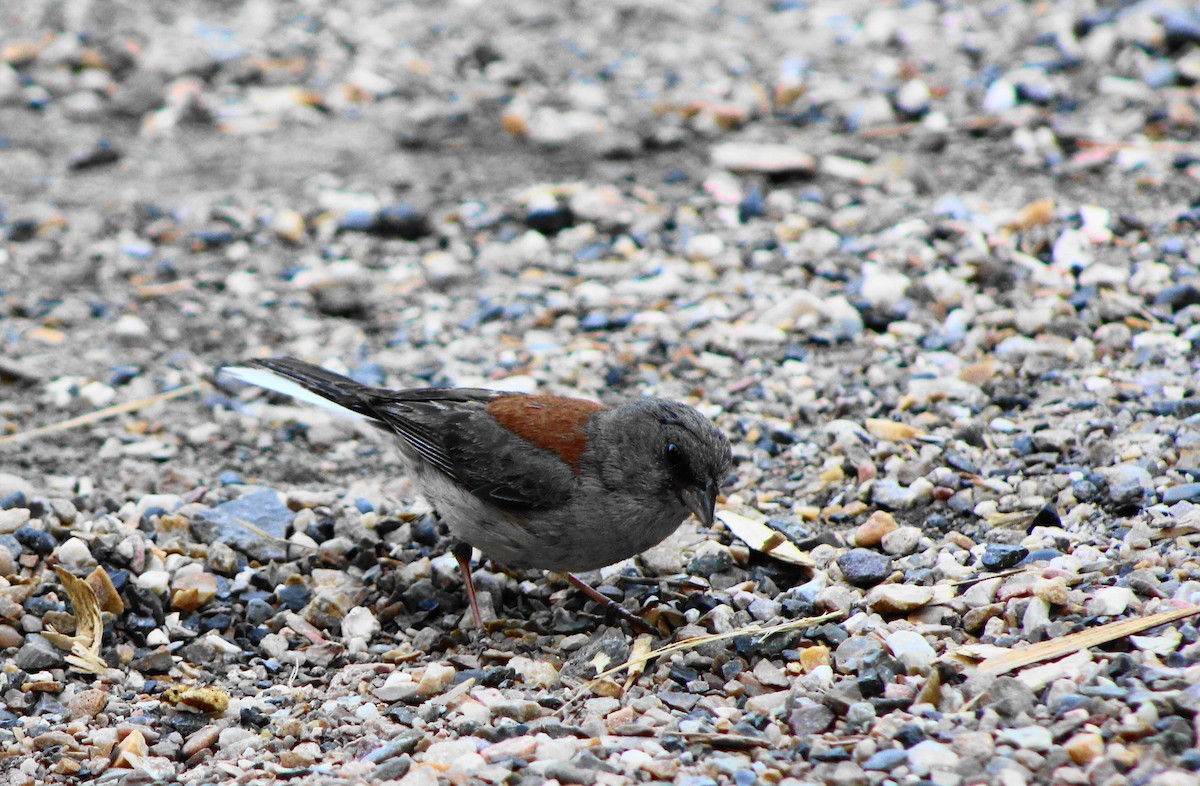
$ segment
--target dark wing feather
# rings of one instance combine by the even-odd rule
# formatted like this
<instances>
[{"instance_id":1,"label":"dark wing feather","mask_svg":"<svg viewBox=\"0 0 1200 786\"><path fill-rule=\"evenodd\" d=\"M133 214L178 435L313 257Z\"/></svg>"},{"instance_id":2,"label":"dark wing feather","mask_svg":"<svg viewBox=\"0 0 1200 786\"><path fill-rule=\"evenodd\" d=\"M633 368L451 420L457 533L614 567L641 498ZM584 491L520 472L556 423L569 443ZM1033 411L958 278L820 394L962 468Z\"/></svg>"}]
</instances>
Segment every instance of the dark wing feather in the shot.
<instances>
[{"instance_id":1,"label":"dark wing feather","mask_svg":"<svg viewBox=\"0 0 1200 786\"><path fill-rule=\"evenodd\" d=\"M481 499L512 510L535 509L557 505L572 494L575 484L574 472L553 453L537 449L499 425L485 407L498 398L514 394L481 389L459 388L433 388L394 390L364 386L344 376L293 358L248 360L244 365L257 365L292 380L307 389L369 419L375 426L398 435L420 458Z\"/></svg>"}]
</instances>

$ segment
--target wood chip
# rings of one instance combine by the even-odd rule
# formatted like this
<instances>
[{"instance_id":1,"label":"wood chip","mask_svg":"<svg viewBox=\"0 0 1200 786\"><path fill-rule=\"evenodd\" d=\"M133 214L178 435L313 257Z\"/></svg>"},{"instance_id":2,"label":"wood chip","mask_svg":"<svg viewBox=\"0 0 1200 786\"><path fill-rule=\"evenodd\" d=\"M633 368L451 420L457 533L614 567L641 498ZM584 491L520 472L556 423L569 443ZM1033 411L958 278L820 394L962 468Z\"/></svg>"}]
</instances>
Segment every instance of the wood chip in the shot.
<instances>
[{"instance_id":1,"label":"wood chip","mask_svg":"<svg viewBox=\"0 0 1200 786\"><path fill-rule=\"evenodd\" d=\"M1189 606L1142 617L1121 620L1075 633L1059 639L1053 639L1020 649L1012 649L990 656L977 665L979 672L998 676L1032 664L1061 657L1077 651L1099 645L1161 625L1170 623L1200 613L1200 606Z\"/></svg>"},{"instance_id":2,"label":"wood chip","mask_svg":"<svg viewBox=\"0 0 1200 786\"><path fill-rule=\"evenodd\" d=\"M724 509L716 514L717 518L736 536L753 549L781 560L805 567L811 567L815 565L811 558L780 533L763 523Z\"/></svg>"}]
</instances>

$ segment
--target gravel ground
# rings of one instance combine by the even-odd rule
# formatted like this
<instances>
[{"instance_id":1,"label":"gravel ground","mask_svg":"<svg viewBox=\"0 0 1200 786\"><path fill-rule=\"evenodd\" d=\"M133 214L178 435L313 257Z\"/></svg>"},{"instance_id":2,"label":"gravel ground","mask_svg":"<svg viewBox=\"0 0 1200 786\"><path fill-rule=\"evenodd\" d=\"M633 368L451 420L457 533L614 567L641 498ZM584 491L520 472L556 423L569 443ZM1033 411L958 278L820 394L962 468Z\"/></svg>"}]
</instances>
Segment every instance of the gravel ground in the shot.
<instances>
[{"instance_id":1,"label":"gravel ground","mask_svg":"<svg viewBox=\"0 0 1200 786\"><path fill-rule=\"evenodd\" d=\"M596 4L272 0L163 4L110 0L29 0L0 10L0 772L7 783L74 782L728 784L1182 786L1199 780L1200 632L1189 612L1200 599L1200 395L1194 382L1200 329L1200 14L1186 2L1087 3L655 2ZM651 637L623 628L559 579L483 563L476 575L489 630L474 630L444 531L423 511L386 440L288 400L213 383L215 367L244 357L281 354L317 361L372 385L486 385L615 399L649 393L692 402L731 435L736 464L712 532L688 522L660 548L587 577L660 632ZM125 403L126 410L29 436L25 433Z\"/></svg>"}]
</instances>

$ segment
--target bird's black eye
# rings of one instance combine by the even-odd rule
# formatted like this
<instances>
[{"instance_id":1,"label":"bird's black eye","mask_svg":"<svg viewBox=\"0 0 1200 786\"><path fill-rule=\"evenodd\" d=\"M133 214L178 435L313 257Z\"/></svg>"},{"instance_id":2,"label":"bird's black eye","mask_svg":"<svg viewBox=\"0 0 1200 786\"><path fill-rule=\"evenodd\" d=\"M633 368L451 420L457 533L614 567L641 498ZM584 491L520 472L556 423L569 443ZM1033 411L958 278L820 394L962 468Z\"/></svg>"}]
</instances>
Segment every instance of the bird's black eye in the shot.
<instances>
[{"instance_id":1,"label":"bird's black eye","mask_svg":"<svg viewBox=\"0 0 1200 786\"><path fill-rule=\"evenodd\" d=\"M683 452L676 443L668 443L665 448L664 453L665 460L670 464L675 465L679 464L683 458Z\"/></svg>"}]
</instances>

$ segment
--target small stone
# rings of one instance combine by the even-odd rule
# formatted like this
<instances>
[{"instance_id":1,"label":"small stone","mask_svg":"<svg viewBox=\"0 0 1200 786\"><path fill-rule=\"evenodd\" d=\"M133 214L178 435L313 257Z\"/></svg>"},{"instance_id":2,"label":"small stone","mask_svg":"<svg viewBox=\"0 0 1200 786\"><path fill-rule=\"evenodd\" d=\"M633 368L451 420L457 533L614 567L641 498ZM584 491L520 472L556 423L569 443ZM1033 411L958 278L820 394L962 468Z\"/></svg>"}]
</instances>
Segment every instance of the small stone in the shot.
<instances>
[{"instance_id":1,"label":"small stone","mask_svg":"<svg viewBox=\"0 0 1200 786\"><path fill-rule=\"evenodd\" d=\"M732 142L715 146L711 152L712 163L716 167L739 173L763 173L775 175L792 174L810 174L815 171L816 163L812 156L789 145L777 144Z\"/></svg>"},{"instance_id":2,"label":"small stone","mask_svg":"<svg viewBox=\"0 0 1200 786\"><path fill-rule=\"evenodd\" d=\"M769 716L782 709L790 696L789 691L776 691L749 697L746 701L746 711L755 712L764 716Z\"/></svg>"},{"instance_id":3,"label":"small stone","mask_svg":"<svg viewBox=\"0 0 1200 786\"><path fill-rule=\"evenodd\" d=\"M271 222L271 228L279 238L293 244L298 244L305 238L306 230L304 218L297 212L293 210L284 209L274 215Z\"/></svg>"},{"instance_id":4,"label":"small stone","mask_svg":"<svg viewBox=\"0 0 1200 786\"><path fill-rule=\"evenodd\" d=\"M373 636L381 630L381 623L369 609L361 606L356 606L350 610L342 620L341 630L343 639L348 642L358 641L365 644L371 640Z\"/></svg>"},{"instance_id":5,"label":"small stone","mask_svg":"<svg viewBox=\"0 0 1200 786\"><path fill-rule=\"evenodd\" d=\"M1153 478L1147 470L1134 464L1124 464L1097 470L1107 483L1109 500L1116 506L1131 505L1142 506L1146 498L1153 490Z\"/></svg>"},{"instance_id":6,"label":"small stone","mask_svg":"<svg viewBox=\"0 0 1200 786\"><path fill-rule=\"evenodd\" d=\"M878 584L889 576L892 570L892 560L884 555L860 548L849 551L838 558L837 563L846 581L854 586L863 587L870 587Z\"/></svg>"},{"instance_id":7,"label":"small stone","mask_svg":"<svg viewBox=\"0 0 1200 786\"><path fill-rule=\"evenodd\" d=\"M416 695L418 690L418 684L412 679L411 675L405 672L394 672L387 677L382 685L376 688L371 692L379 699L386 702L402 701ZM264 637L264 644L268 637Z\"/></svg>"},{"instance_id":8,"label":"small stone","mask_svg":"<svg viewBox=\"0 0 1200 786\"><path fill-rule=\"evenodd\" d=\"M174 593L172 597L172 606L183 611L194 611L208 603L216 596L218 589L216 575L199 571L194 571L181 575L174 583Z\"/></svg>"},{"instance_id":9,"label":"small stone","mask_svg":"<svg viewBox=\"0 0 1200 786\"><path fill-rule=\"evenodd\" d=\"M1029 554L1028 549L1022 546L997 544L988 544L981 558L981 563L984 568L993 571L1003 571L1015 566Z\"/></svg>"},{"instance_id":10,"label":"small stone","mask_svg":"<svg viewBox=\"0 0 1200 786\"><path fill-rule=\"evenodd\" d=\"M1105 745L1103 736L1098 732L1081 732L1074 735L1065 742L1064 747L1071 760L1078 765L1086 765L1103 755Z\"/></svg>"},{"instance_id":11,"label":"small stone","mask_svg":"<svg viewBox=\"0 0 1200 786\"><path fill-rule=\"evenodd\" d=\"M87 718L94 717L106 707L108 700L108 693L102 690L94 689L79 691L68 703L68 709L72 718Z\"/></svg>"},{"instance_id":12,"label":"small stone","mask_svg":"<svg viewBox=\"0 0 1200 786\"><path fill-rule=\"evenodd\" d=\"M1169 505L1182 501L1196 502L1200 500L1200 483L1184 483L1167 488L1162 495L1162 502Z\"/></svg>"},{"instance_id":13,"label":"small stone","mask_svg":"<svg viewBox=\"0 0 1200 786\"><path fill-rule=\"evenodd\" d=\"M24 641L23 635L12 626L7 624L0 624L0 649L7 649L21 646Z\"/></svg>"},{"instance_id":14,"label":"small stone","mask_svg":"<svg viewBox=\"0 0 1200 786\"><path fill-rule=\"evenodd\" d=\"M863 548L872 548L879 545L885 536L897 529L898 525L893 515L886 511L876 511L864 522L856 528L854 535L854 545Z\"/></svg>"},{"instance_id":15,"label":"small stone","mask_svg":"<svg viewBox=\"0 0 1200 786\"><path fill-rule=\"evenodd\" d=\"M825 732L833 723L836 717L833 711L824 705L805 697L796 698L793 708L788 714L788 725L794 735L802 738Z\"/></svg>"},{"instance_id":16,"label":"small stone","mask_svg":"<svg viewBox=\"0 0 1200 786\"><path fill-rule=\"evenodd\" d=\"M1064 578L1060 577L1056 577L1048 579L1038 579L1033 586L1033 594L1051 605L1065 605L1069 599L1069 589Z\"/></svg>"},{"instance_id":17,"label":"small stone","mask_svg":"<svg viewBox=\"0 0 1200 786\"><path fill-rule=\"evenodd\" d=\"M428 697L439 694L450 684L457 672L452 665L433 662L426 666L424 673L418 683L418 695Z\"/></svg>"},{"instance_id":18,"label":"small stone","mask_svg":"<svg viewBox=\"0 0 1200 786\"><path fill-rule=\"evenodd\" d=\"M64 568L73 573L82 573L95 567L98 563L91 553L88 544L78 537L72 537L63 542L56 550L55 555L59 562Z\"/></svg>"},{"instance_id":19,"label":"small stone","mask_svg":"<svg viewBox=\"0 0 1200 786\"><path fill-rule=\"evenodd\" d=\"M691 574L705 577L728 570L733 566L734 562L732 553L728 547L716 541L709 540L702 543L696 548L688 569Z\"/></svg>"},{"instance_id":20,"label":"small stone","mask_svg":"<svg viewBox=\"0 0 1200 786\"><path fill-rule=\"evenodd\" d=\"M918 478L907 486L900 484L897 480L889 478L876 479L872 487L871 498L873 503L892 510L908 510L931 499L934 486L931 482L924 478Z\"/></svg>"},{"instance_id":21,"label":"small stone","mask_svg":"<svg viewBox=\"0 0 1200 786\"><path fill-rule=\"evenodd\" d=\"M870 771L888 772L908 762L908 753L904 749L888 748L875 753L864 762L863 769Z\"/></svg>"},{"instance_id":22,"label":"small stone","mask_svg":"<svg viewBox=\"0 0 1200 786\"><path fill-rule=\"evenodd\" d=\"M865 604L874 611L884 614L899 614L908 612L928 605L934 599L934 591L933 587L905 584L889 584L875 587L866 595Z\"/></svg>"},{"instance_id":23,"label":"small stone","mask_svg":"<svg viewBox=\"0 0 1200 786\"><path fill-rule=\"evenodd\" d=\"M410 241L417 240L429 234L432 230L429 220L425 213L413 205L401 203L383 207L378 211L373 229L376 234L387 237L394 237Z\"/></svg>"},{"instance_id":24,"label":"small stone","mask_svg":"<svg viewBox=\"0 0 1200 786\"><path fill-rule=\"evenodd\" d=\"M12 534L23 527L30 520L31 516L30 511L23 506L0 510L0 534Z\"/></svg>"},{"instance_id":25,"label":"small stone","mask_svg":"<svg viewBox=\"0 0 1200 786\"><path fill-rule=\"evenodd\" d=\"M936 771L947 771L954 770L960 762L960 757L947 745L931 740L925 740L915 745L907 751L909 766L916 775L924 776Z\"/></svg>"},{"instance_id":26,"label":"small stone","mask_svg":"<svg viewBox=\"0 0 1200 786\"><path fill-rule=\"evenodd\" d=\"M124 343L131 343L140 342L150 335L150 327L140 317L130 314L126 314L119 317L113 325L113 334Z\"/></svg>"},{"instance_id":27,"label":"small stone","mask_svg":"<svg viewBox=\"0 0 1200 786\"><path fill-rule=\"evenodd\" d=\"M783 607L783 603L764 597L756 597L747 608L751 615L757 620L763 622L767 622L781 615Z\"/></svg>"},{"instance_id":28,"label":"small stone","mask_svg":"<svg viewBox=\"0 0 1200 786\"><path fill-rule=\"evenodd\" d=\"M278 494L271 490L261 490L200 512L192 520L192 528L202 541L210 543L223 542L254 559L266 562L273 560L285 561L289 555L285 539L295 514L285 505Z\"/></svg>"},{"instance_id":29,"label":"small stone","mask_svg":"<svg viewBox=\"0 0 1200 786\"><path fill-rule=\"evenodd\" d=\"M923 635L911 630L898 630L886 636L886 644L893 655L903 663L910 673L926 673L933 665L936 659L936 652Z\"/></svg>"},{"instance_id":30,"label":"small stone","mask_svg":"<svg viewBox=\"0 0 1200 786\"><path fill-rule=\"evenodd\" d=\"M1127 587L1101 587L1094 592L1091 598L1087 599L1086 606L1087 613L1096 616L1116 616L1125 612L1134 600L1133 591Z\"/></svg>"},{"instance_id":31,"label":"small stone","mask_svg":"<svg viewBox=\"0 0 1200 786\"><path fill-rule=\"evenodd\" d=\"M65 654L39 633L32 633L26 637L24 645L19 649L15 657L15 665L22 670L29 673L65 666Z\"/></svg>"},{"instance_id":32,"label":"small stone","mask_svg":"<svg viewBox=\"0 0 1200 786\"><path fill-rule=\"evenodd\" d=\"M1053 743L1053 735L1049 728L1038 726L1002 729L998 734L1001 741L1017 747L1035 751L1044 751L1049 750Z\"/></svg>"},{"instance_id":33,"label":"small stone","mask_svg":"<svg viewBox=\"0 0 1200 786\"><path fill-rule=\"evenodd\" d=\"M23 525L12 534L24 548L39 556L47 556L55 550L57 542L53 535L43 530Z\"/></svg>"},{"instance_id":34,"label":"small stone","mask_svg":"<svg viewBox=\"0 0 1200 786\"><path fill-rule=\"evenodd\" d=\"M837 671L843 674L853 674L862 670L864 666L875 661L883 652L883 644L876 639L869 636L859 635L848 638L839 645L833 655Z\"/></svg>"},{"instance_id":35,"label":"small stone","mask_svg":"<svg viewBox=\"0 0 1200 786\"><path fill-rule=\"evenodd\" d=\"M904 526L886 534L882 539L881 544L884 552L893 556L902 556L914 552L918 546L923 533L919 528L911 526Z\"/></svg>"},{"instance_id":36,"label":"small stone","mask_svg":"<svg viewBox=\"0 0 1200 786\"><path fill-rule=\"evenodd\" d=\"M162 646L145 653L134 659L131 664L132 668L147 674L167 674L175 664L170 650L166 646Z\"/></svg>"},{"instance_id":37,"label":"small stone","mask_svg":"<svg viewBox=\"0 0 1200 786\"><path fill-rule=\"evenodd\" d=\"M1001 717L1011 719L1023 714L1027 715L1033 712L1037 699L1032 689L1019 679L1011 677L998 677L988 688L983 697L983 705L995 710Z\"/></svg>"}]
</instances>

